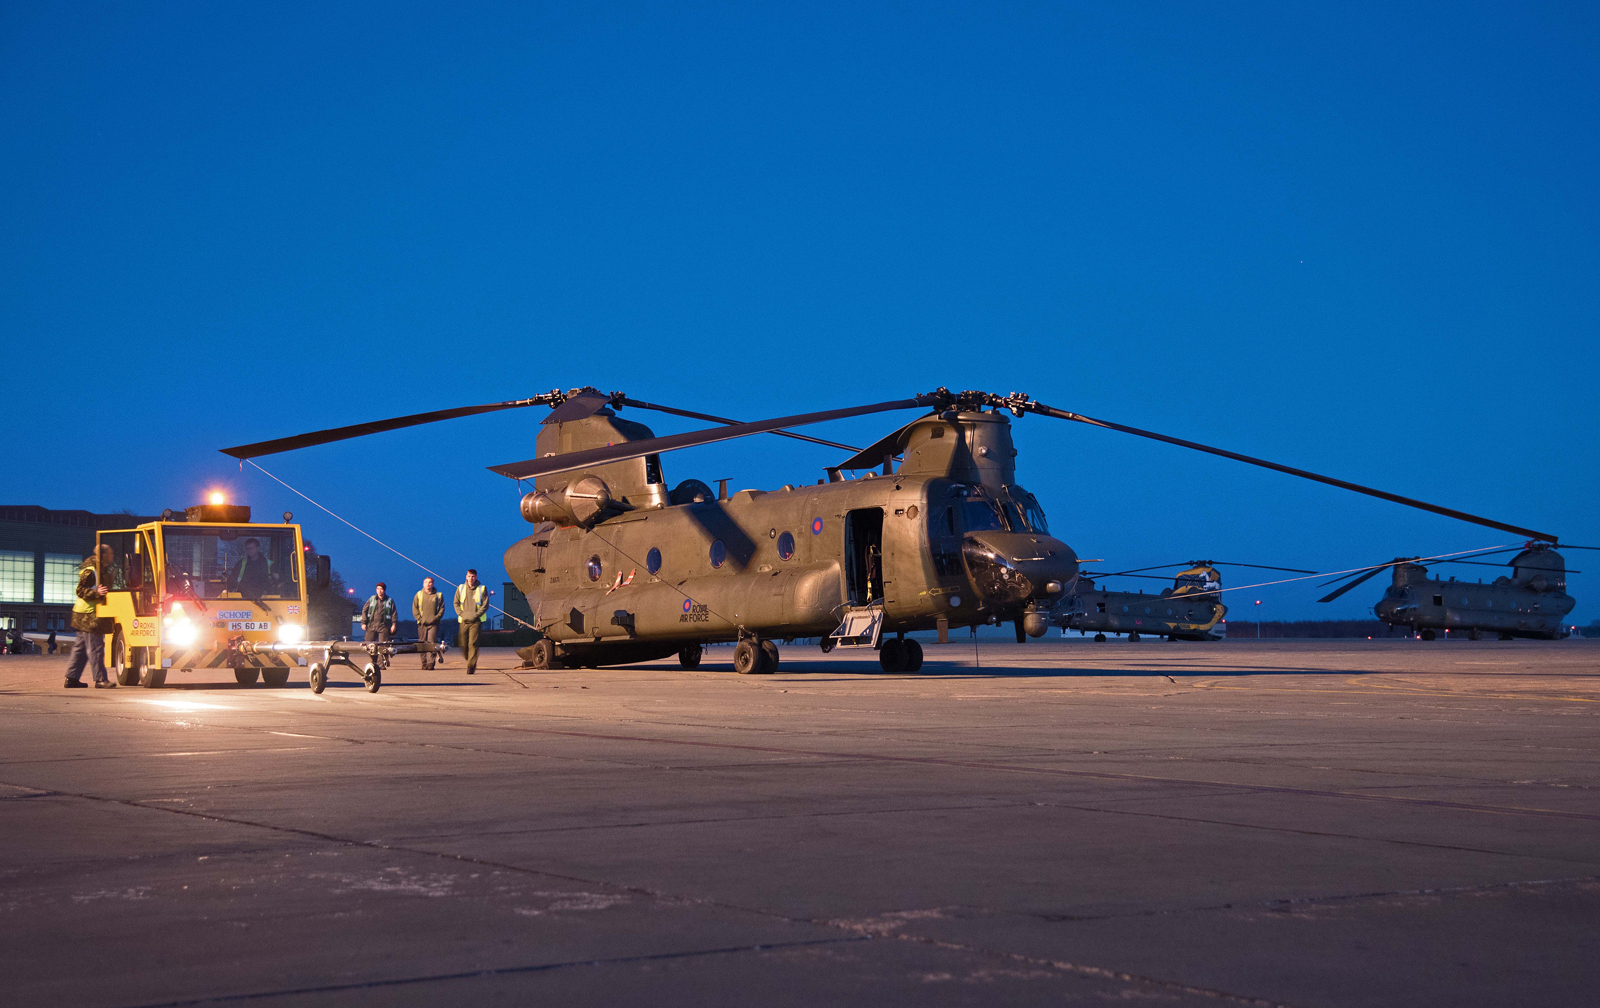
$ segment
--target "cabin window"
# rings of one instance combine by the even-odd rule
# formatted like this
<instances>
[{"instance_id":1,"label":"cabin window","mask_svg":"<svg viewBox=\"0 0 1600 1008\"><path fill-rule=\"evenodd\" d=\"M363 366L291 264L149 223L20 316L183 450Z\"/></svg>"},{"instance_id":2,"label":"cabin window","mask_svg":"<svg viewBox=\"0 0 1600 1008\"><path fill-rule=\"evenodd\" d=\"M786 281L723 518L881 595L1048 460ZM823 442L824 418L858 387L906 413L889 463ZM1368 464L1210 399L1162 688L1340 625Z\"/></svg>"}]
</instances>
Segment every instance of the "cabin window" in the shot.
<instances>
[{"instance_id":1,"label":"cabin window","mask_svg":"<svg viewBox=\"0 0 1600 1008\"><path fill-rule=\"evenodd\" d=\"M1102 614L1106 612L1106 603L1100 602L1096 604L1097 608L1097 613L1102 613Z\"/></svg>"},{"instance_id":2,"label":"cabin window","mask_svg":"<svg viewBox=\"0 0 1600 1008\"><path fill-rule=\"evenodd\" d=\"M659 455L655 454L645 455L646 483L660 485L664 483Z\"/></svg>"},{"instance_id":3,"label":"cabin window","mask_svg":"<svg viewBox=\"0 0 1600 1008\"><path fill-rule=\"evenodd\" d=\"M590 581L598 581L602 573L603 568L599 556L591 556L587 562L586 567L587 575Z\"/></svg>"},{"instance_id":4,"label":"cabin window","mask_svg":"<svg viewBox=\"0 0 1600 1008\"><path fill-rule=\"evenodd\" d=\"M778 535L777 544L777 550L781 559L788 560L792 558L795 552L795 541L793 536L790 532L786 531Z\"/></svg>"},{"instance_id":5,"label":"cabin window","mask_svg":"<svg viewBox=\"0 0 1600 1008\"><path fill-rule=\"evenodd\" d=\"M945 437L945 428L941 426L936 426L931 430L930 437L936 439Z\"/></svg>"},{"instance_id":6,"label":"cabin window","mask_svg":"<svg viewBox=\"0 0 1600 1008\"><path fill-rule=\"evenodd\" d=\"M1443 595L1433 595L1433 606L1444 606Z\"/></svg>"},{"instance_id":7,"label":"cabin window","mask_svg":"<svg viewBox=\"0 0 1600 1008\"><path fill-rule=\"evenodd\" d=\"M649 574L654 575L659 571L662 565L662 558L661 551L657 548L652 547L648 552L646 556L646 567Z\"/></svg>"},{"instance_id":8,"label":"cabin window","mask_svg":"<svg viewBox=\"0 0 1600 1008\"><path fill-rule=\"evenodd\" d=\"M727 551L724 543L720 540L716 540L711 545L709 552L710 561L713 568L719 568L726 562L727 556Z\"/></svg>"},{"instance_id":9,"label":"cabin window","mask_svg":"<svg viewBox=\"0 0 1600 1008\"><path fill-rule=\"evenodd\" d=\"M1122 612L1125 614L1130 612L1130 607L1125 604L1122 608Z\"/></svg>"}]
</instances>

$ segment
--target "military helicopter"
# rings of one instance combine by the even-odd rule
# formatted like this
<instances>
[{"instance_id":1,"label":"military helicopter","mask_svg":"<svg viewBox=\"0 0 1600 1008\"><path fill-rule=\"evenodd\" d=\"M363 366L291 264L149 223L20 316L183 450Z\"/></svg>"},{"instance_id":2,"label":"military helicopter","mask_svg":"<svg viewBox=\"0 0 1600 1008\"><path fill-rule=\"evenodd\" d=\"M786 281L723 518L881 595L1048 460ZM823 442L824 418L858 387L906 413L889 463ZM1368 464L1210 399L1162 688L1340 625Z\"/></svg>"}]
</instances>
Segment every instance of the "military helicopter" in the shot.
<instances>
[{"instance_id":1,"label":"military helicopter","mask_svg":"<svg viewBox=\"0 0 1600 1008\"><path fill-rule=\"evenodd\" d=\"M1516 547L1473 554L1465 559L1427 560L1400 557L1358 572L1318 602L1330 602L1382 571L1392 569L1392 583L1372 611L1392 630L1403 625L1426 641L1435 640L1437 631L1465 633L1469 640L1480 640L1482 633L1496 633L1501 641L1517 638L1560 639L1568 636L1563 620L1576 603L1566 592L1566 568L1554 544L1537 540L1526 543L1508 563L1486 563L1481 558L1516 551ZM1448 563L1512 568L1511 577L1501 576L1488 584L1436 578L1429 574L1430 566ZM1566 545L1562 549L1592 549L1596 547ZM1337 578L1320 586L1325 587L1342 579Z\"/></svg>"},{"instance_id":2,"label":"military helicopter","mask_svg":"<svg viewBox=\"0 0 1600 1008\"><path fill-rule=\"evenodd\" d=\"M1215 629L1227 613L1227 607L1220 602L1221 578L1216 566L1235 566L1309 574L1317 572L1289 568L1198 559L1184 564L1167 564L1112 573L1082 572L1060 622L1064 629L1075 629L1084 635L1093 630L1095 642L1105 642L1107 633L1127 634L1129 642L1138 642L1143 634L1162 636L1169 641L1214 641L1224 639ZM1097 588L1095 578L1128 577L1166 580L1143 572L1173 567L1186 567L1175 575L1172 586L1156 594L1110 591Z\"/></svg>"},{"instance_id":3,"label":"military helicopter","mask_svg":"<svg viewBox=\"0 0 1600 1008\"><path fill-rule=\"evenodd\" d=\"M534 667L615 665L676 656L684 668L698 667L706 642L736 642L732 664L739 673L774 672L779 661L775 641L824 636L840 647L875 648L884 671L915 671L922 663L922 646L907 632L1010 621L1021 635L1041 636L1076 587L1080 565L1071 547L1051 533L1040 503L1018 481L1009 418L1032 414L1092 425L1197 450L1553 543L1557 537L1260 459L1051 407L1020 393L938 390L904 399L745 423L584 388L516 400L423 413L223 449L240 460L441 420L538 405L552 406L536 438L534 458L490 467L494 473L534 483L519 508L534 530L505 551L505 568L528 602L540 637L529 652ZM665 452L767 432L847 449L787 428L895 410L918 410L921 415L826 472L817 484L728 493L691 478L668 490L660 458ZM710 421L720 426L662 437L616 414L622 408L648 409ZM842 470L867 471L861 478L843 478Z\"/></svg>"}]
</instances>

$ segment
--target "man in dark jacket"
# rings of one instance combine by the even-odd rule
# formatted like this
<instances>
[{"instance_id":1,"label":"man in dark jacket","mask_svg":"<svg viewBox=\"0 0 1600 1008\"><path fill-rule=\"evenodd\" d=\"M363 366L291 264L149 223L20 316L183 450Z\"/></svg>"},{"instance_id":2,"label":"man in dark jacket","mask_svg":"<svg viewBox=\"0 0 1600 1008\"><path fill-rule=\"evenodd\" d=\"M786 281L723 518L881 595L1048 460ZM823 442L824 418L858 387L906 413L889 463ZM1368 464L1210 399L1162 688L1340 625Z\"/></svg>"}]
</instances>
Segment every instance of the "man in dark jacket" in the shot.
<instances>
[{"instance_id":1,"label":"man in dark jacket","mask_svg":"<svg viewBox=\"0 0 1600 1008\"><path fill-rule=\"evenodd\" d=\"M397 616L393 600L386 595L386 583L380 582L375 585L375 594L369 598L363 608L361 621L365 640L371 642L388 642L397 628Z\"/></svg>"},{"instance_id":2,"label":"man in dark jacket","mask_svg":"<svg viewBox=\"0 0 1600 1008\"><path fill-rule=\"evenodd\" d=\"M100 544L95 555L85 559L81 567L71 621L76 633L64 684L64 688L86 688L81 679L85 666L89 668L95 688L115 688L109 679L104 661L104 634L111 631L97 615L97 607L112 588L121 588L121 573L113 563L113 552L109 544Z\"/></svg>"},{"instance_id":3,"label":"man in dark jacket","mask_svg":"<svg viewBox=\"0 0 1600 1008\"><path fill-rule=\"evenodd\" d=\"M426 577L423 582L422 589L416 593L413 603L413 616L417 626L417 638L419 645L425 643L437 644L440 624L443 614L443 596L435 588L434 578ZM423 651L421 657L423 669L433 669L437 658L440 662L443 658L432 651Z\"/></svg>"}]
</instances>

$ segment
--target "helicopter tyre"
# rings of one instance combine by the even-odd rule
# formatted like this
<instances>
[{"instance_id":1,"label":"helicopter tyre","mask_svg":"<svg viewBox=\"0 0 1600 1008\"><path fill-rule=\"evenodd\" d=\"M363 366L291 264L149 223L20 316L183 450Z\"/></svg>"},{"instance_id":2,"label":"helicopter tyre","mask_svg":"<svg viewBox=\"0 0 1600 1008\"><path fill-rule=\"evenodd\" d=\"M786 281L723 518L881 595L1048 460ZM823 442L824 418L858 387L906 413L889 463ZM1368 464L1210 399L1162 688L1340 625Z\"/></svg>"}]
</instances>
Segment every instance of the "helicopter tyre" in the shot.
<instances>
[{"instance_id":1,"label":"helicopter tyre","mask_svg":"<svg viewBox=\"0 0 1600 1008\"><path fill-rule=\"evenodd\" d=\"M760 647L762 659L760 673L765 674L772 674L776 672L778 667L780 658L778 648L772 640L761 640Z\"/></svg>"},{"instance_id":2,"label":"helicopter tyre","mask_svg":"<svg viewBox=\"0 0 1600 1008\"><path fill-rule=\"evenodd\" d=\"M687 669L695 669L699 667L703 656L703 647L698 642L683 646L678 653L678 657L681 667Z\"/></svg>"},{"instance_id":3,"label":"helicopter tyre","mask_svg":"<svg viewBox=\"0 0 1600 1008\"><path fill-rule=\"evenodd\" d=\"M763 662L758 645L748 640L743 640L736 645L733 657L733 663L734 671L739 674L758 674L762 671L760 666Z\"/></svg>"},{"instance_id":4,"label":"helicopter tyre","mask_svg":"<svg viewBox=\"0 0 1600 1008\"><path fill-rule=\"evenodd\" d=\"M894 638L882 642L879 653L880 668L885 672L896 673L907 671L907 650L903 639Z\"/></svg>"},{"instance_id":5,"label":"helicopter tyre","mask_svg":"<svg viewBox=\"0 0 1600 1008\"><path fill-rule=\"evenodd\" d=\"M922 668L924 656L922 647L919 642L909 637L903 641L906 658L905 672L917 672Z\"/></svg>"},{"instance_id":6,"label":"helicopter tyre","mask_svg":"<svg viewBox=\"0 0 1600 1008\"><path fill-rule=\"evenodd\" d=\"M1481 639L1478 629L1474 628L1469 631L1467 636L1469 641L1477 641Z\"/></svg>"},{"instance_id":7,"label":"helicopter tyre","mask_svg":"<svg viewBox=\"0 0 1600 1008\"><path fill-rule=\"evenodd\" d=\"M1436 637L1435 632L1431 629L1426 629L1421 632L1420 636L1423 641L1433 641Z\"/></svg>"},{"instance_id":8,"label":"helicopter tyre","mask_svg":"<svg viewBox=\"0 0 1600 1008\"><path fill-rule=\"evenodd\" d=\"M1140 635L1137 633L1130 633L1128 636L1128 640L1130 643L1139 642L1140 640Z\"/></svg>"},{"instance_id":9,"label":"helicopter tyre","mask_svg":"<svg viewBox=\"0 0 1600 1008\"><path fill-rule=\"evenodd\" d=\"M1106 636L1102 633L1098 633L1094 636L1093 641L1097 643L1103 643L1107 640Z\"/></svg>"},{"instance_id":10,"label":"helicopter tyre","mask_svg":"<svg viewBox=\"0 0 1600 1008\"><path fill-rule=\"evenodd\" d=\"M557 661L554 643L547 638L541 638L532 645L529 654L529 667L536 669L550 669L556 667Z\"/></svg>"},{"instance_id":11,"label":"helicopter tyre","mask_svg":"<svg viewBox=\"0 0 1600 1008\"><path fill-rule=\"evenodd\" d=\"M1504 641L1510 641L1514 639L1512 634L1502 632L1499 635L1499 640Z\"/></svg>"}]
</instances>

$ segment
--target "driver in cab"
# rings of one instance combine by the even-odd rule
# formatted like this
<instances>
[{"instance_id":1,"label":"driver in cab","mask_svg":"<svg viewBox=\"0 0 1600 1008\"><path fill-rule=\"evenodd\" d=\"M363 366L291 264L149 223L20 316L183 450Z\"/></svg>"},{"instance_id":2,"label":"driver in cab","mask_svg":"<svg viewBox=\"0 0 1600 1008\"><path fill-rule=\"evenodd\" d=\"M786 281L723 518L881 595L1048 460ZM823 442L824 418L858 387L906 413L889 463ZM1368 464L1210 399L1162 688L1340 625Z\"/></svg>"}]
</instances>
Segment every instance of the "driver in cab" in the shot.
<instances>
[{"instance_id":1,"label":"driver in cab","mask_svg":"<svg viewBox=\"0 0 1600 1008\"><path fill-rule=\"evenodd\" d=\"M247 538L243 544L244 554L230 572L229 584L230 590L237 592L247 598L259 598L264 595L275 592L276 576L272 562L262 552L259 541L255 538Z\"/></svg>"}]
</instances>

